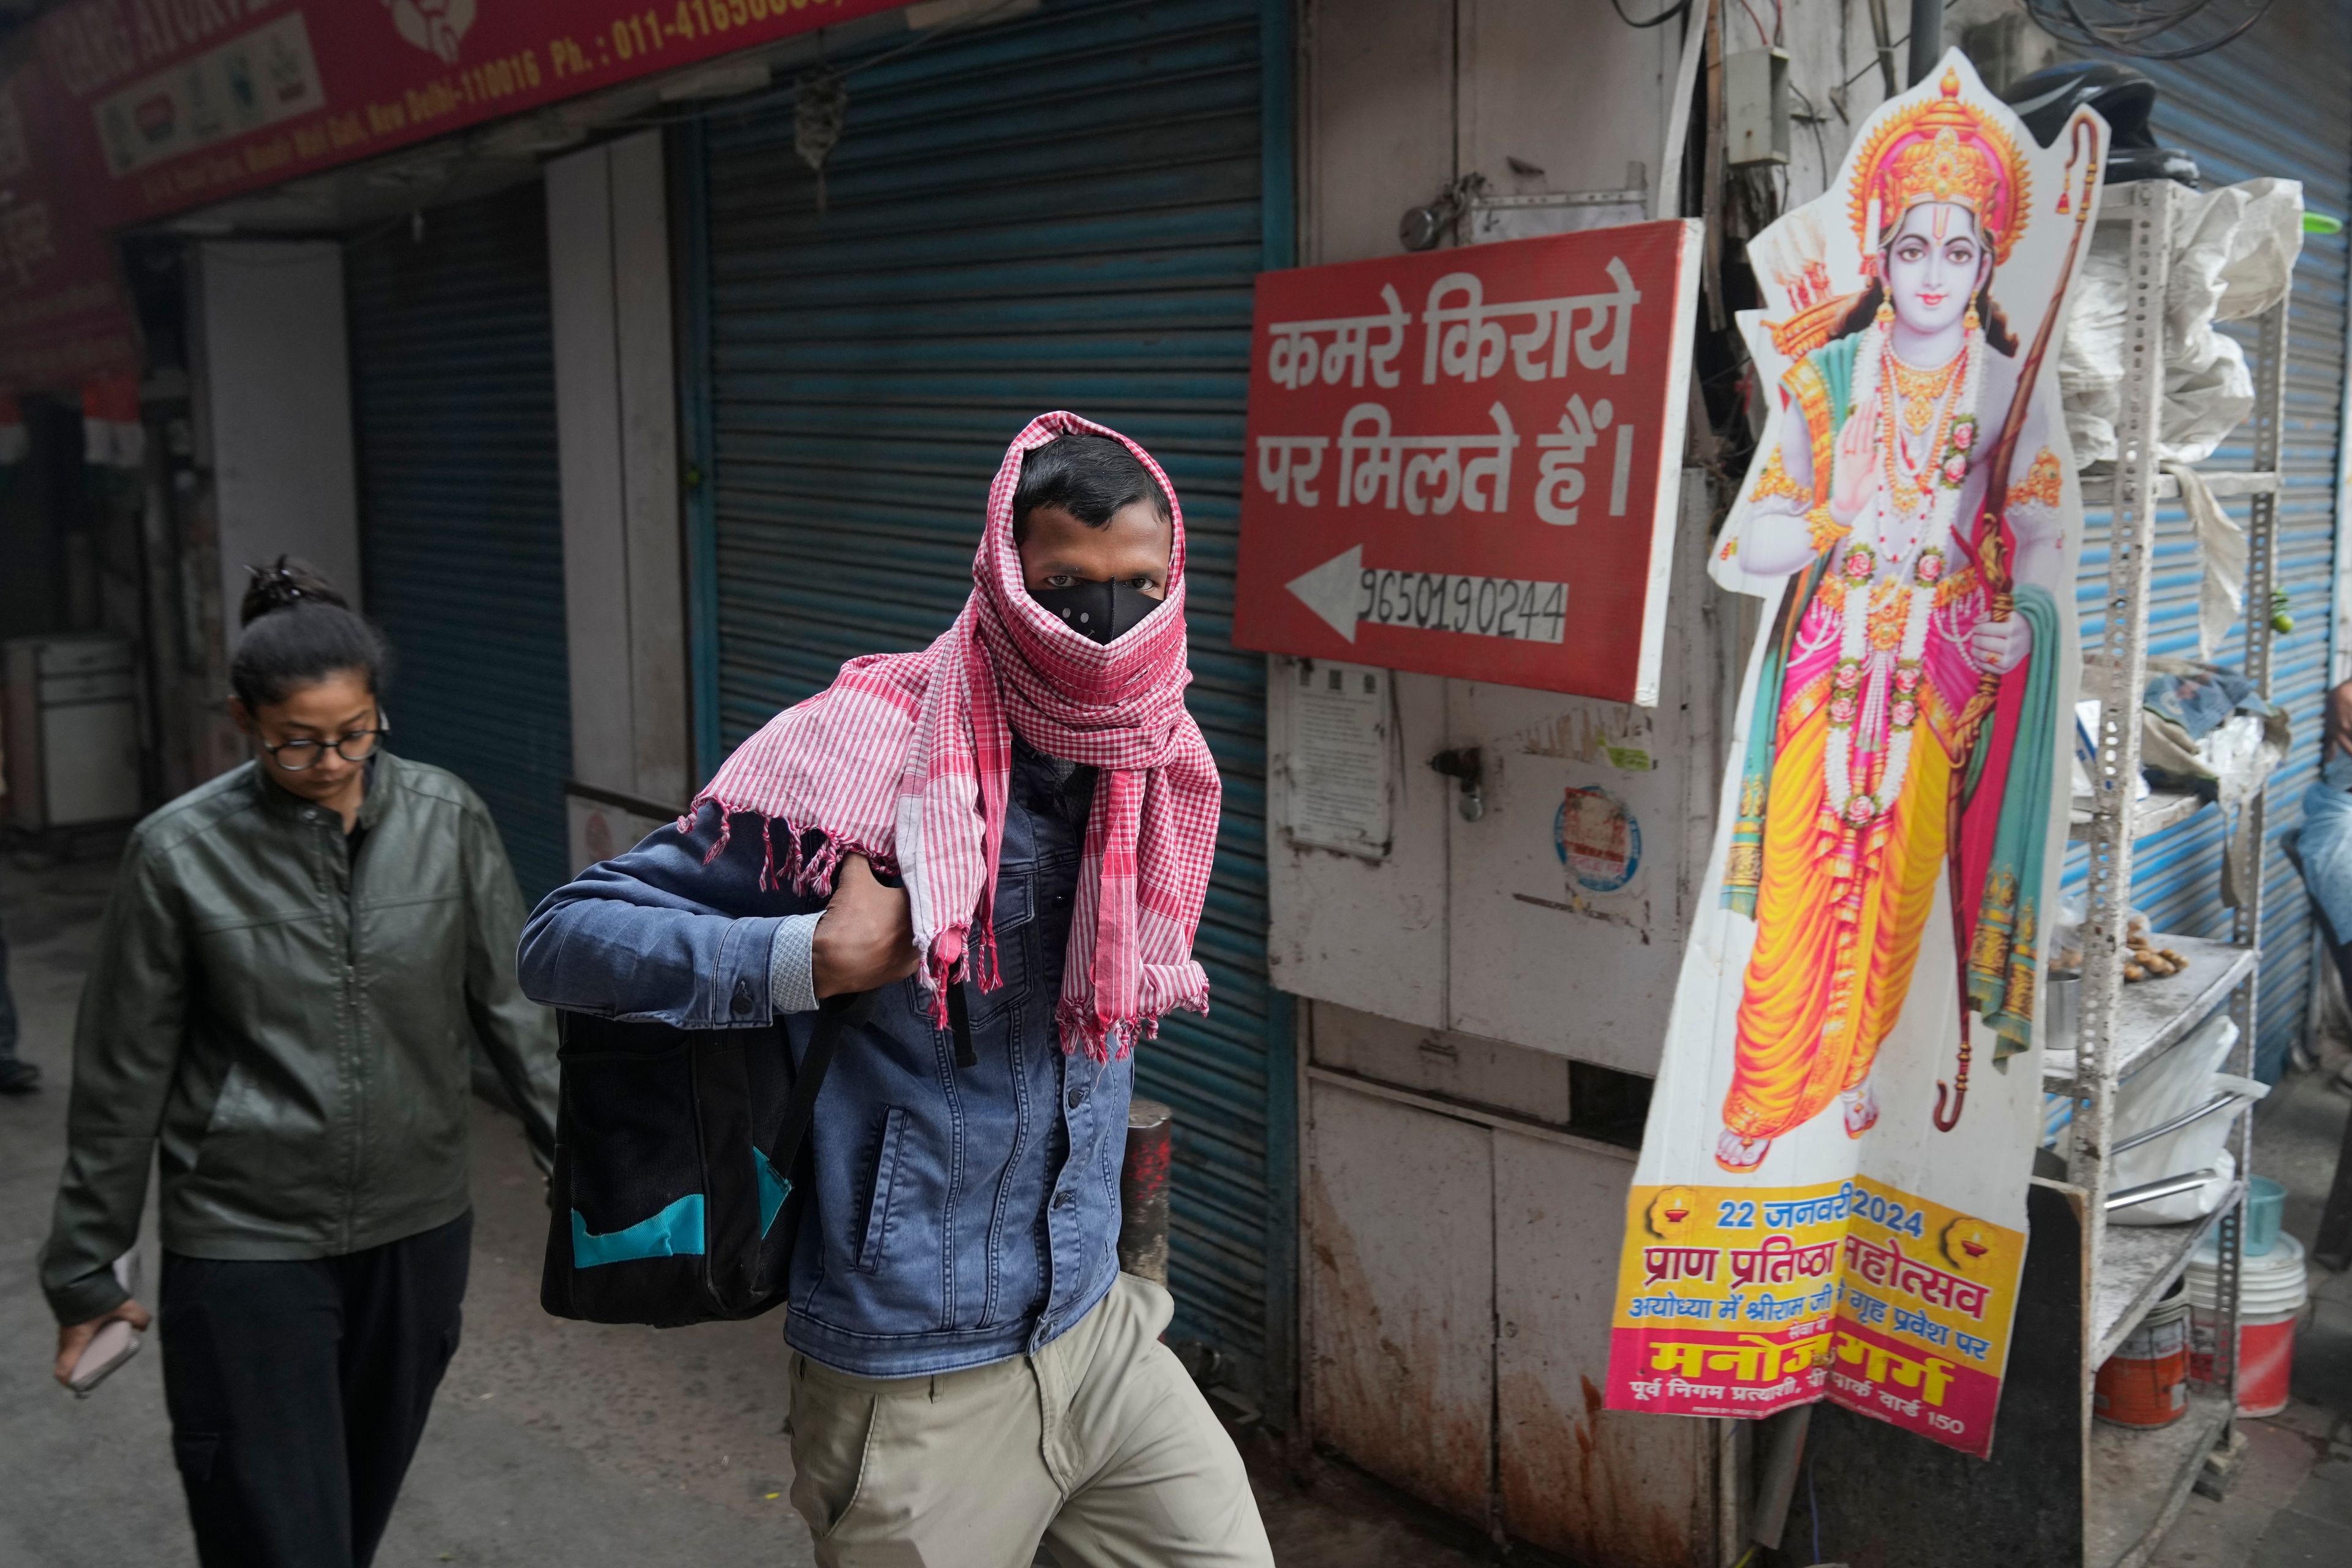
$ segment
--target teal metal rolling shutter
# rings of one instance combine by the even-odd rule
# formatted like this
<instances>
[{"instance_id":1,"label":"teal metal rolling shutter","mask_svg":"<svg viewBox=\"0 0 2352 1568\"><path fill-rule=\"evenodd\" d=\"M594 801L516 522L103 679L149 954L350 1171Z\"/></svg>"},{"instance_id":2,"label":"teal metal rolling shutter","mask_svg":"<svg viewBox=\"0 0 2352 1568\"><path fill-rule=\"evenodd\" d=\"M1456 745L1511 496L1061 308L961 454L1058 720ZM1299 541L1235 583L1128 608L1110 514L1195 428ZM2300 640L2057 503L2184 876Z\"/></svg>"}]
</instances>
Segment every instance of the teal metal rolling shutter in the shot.
<instances>
[{"instance_id":1,"label":"teal metal rolling shutter","mask_svg":"<svg viewBox=\"0 0 2352 1568\"><path fill-rule=\"evenodd\" d=\"M564 785L572 750L545 212L542 187L535 183L481 200L425 211L420 238L407 224L351 242L345 256L360 488L364 605L392 642L396 671L387 700L396 752L456 771L483 797L497 821L527 900L533 900L569 877Z\"/></svg>"},{"instance_id":2,"label":"teal metal rolling shutter","mask_svg":"<svg viewBox=\"0 0 2352 1568\"><path fill-rule=\"evenodd\" d=\"M963 604L986 489L1009 439L1035 412L1066 406L1130 434L1162 460L1183 501L1191 539L1192 708L1217 755L1226 791L1216 869L1197 950L1213 980L1213 1014L1176 1016L1140 1058L1141 1088L1177 1108L1173 1331L1226 1356L1234 1383L1259 1392L1286 1387L1294 1124L1288 1005L1265 982L1264 660L1230 645L1253 275L1287 262L1287 109L1269 109L1261 68L1268 7L1254 0L1048 3L1039 13L916 45L903 33L834 61L849 71L846 129L827 166L827 211L794 153L789 89L709 117L682 173L705 221L684 242L688 284L708 289L688 346L688 426L701 424L703 603L716 635L706 743L730 747L861 653L923 647ZM1276 168L1279 221L1267 222L1262 164Z\"/></svg>"},{"instance_id":3,"label":"teal metal rolling shutter","mask_svg":"<svg viewBox=\"0 0 2352 1568\"><path fill-rule=\"evenodd\" d=\"M2278 579L2291 595L2297 629L2273 643L2273 697L2293 717L2294 750L2270 784L2264 868L2263 969L2257 1013L2258 1066L2273 1080L2306 1025L2312 929L2307 895L2277 841L2302 820L2298 799L2317 769L2322 703L2329 679L2334 539L2346 364L2347 244L2343 237L2305 236L2291 310L2284 447L2285 489L2279 510ZM2345 86L2352 58L2352 13L2330 5L2287 0L2241 39L2205 57L2145 65L2160 89L2155 126L2159 142L2189 150L2210 187L2271 175L2303 181L2307 208L2341 216L2352 200L2352 102ZM2221 815L2210 808L2137 847L2132 897L2160 930L2225 938L2231 916L2221 901ZM2151 611L2151 652L2195 658L2200 560L2185 513L2173 506L2160 513ZM2077 597L2088 637L2105 587L2105 514L2094 512ZM2242 426L2209 462L2213 468L2251 467L2250 432ZM2243 636L2235 632L2216 653L2217 663L2242 666ZM2080 849L2070 857L2070 886L2080 874ZM2246 504L2226 503L2242 523ZM2250 352L2252 332L2235 332Z\"/></svg>"}]
</instances>

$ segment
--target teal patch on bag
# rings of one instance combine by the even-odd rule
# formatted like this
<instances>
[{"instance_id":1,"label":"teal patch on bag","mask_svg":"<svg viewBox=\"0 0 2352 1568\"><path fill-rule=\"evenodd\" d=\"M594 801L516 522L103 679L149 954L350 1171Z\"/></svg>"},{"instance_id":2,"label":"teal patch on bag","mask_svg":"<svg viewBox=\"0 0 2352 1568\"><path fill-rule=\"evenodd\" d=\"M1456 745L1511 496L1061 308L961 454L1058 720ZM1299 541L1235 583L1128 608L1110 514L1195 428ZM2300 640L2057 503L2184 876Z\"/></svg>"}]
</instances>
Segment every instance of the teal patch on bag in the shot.
<instances>
[{"instance_id":1,"label":"teal patch on bag","mask_svg":"<svg viewBox=\"0 0 2352 1568\"><path fill-rule=\"evenodd\" d=\"M764 1240L791 1191L791 1182L777 1172L769 1158L754 1145L753 1150L760 1198L761 1216L760 1236Z\"/></svg>"},{"instance_id":2,"label":"teal patch on bag","mask_svg":"<svg viewBox=\"0 0 2352 1568\"><path fill-rule=\"evenodd\" d=\"M651 1258L701 1255L706 1251L705 1201L701 1194L693 1194L677 1200L655 1215L624 1229L600 1236L589 1233L583 1215L575 1208L571 1213L573 1266L580 1268Z\"/></svg>"}]
</instances>

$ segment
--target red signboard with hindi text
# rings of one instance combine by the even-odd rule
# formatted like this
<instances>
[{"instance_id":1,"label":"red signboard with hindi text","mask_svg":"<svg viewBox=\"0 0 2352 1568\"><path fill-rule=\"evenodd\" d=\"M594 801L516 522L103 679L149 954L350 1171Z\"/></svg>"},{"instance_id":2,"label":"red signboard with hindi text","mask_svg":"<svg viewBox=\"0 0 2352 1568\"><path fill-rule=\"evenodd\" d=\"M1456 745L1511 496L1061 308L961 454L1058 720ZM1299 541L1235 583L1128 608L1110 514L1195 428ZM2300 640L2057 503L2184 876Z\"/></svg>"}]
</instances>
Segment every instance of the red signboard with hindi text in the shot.
<instances>
[{"instance_id":1,"label":"red signboard with hindi text","mask_svg":"<svg viewBox=\"0 0 2352 1568\"><path fill-rule=\"evenodd\" d=\"M28 42L0 70L0 392L70 389L89 376L137 371L136 330L114 270L110 233L612 87L893 8L904 0L66 0L17 29Z\"/></svg>"},{"instance_id":2,"label":"red signboard with hindi text","mask_svg":"<svg viewBox=\"0 0 2352 1568\"><path fill-rule=\"evenodd\" d=\"M1246 647L1654 704L1683 441L1700 225L1668 220L1260 275L1255 290L1235 637Z\"/></svg>"}]
</instances>

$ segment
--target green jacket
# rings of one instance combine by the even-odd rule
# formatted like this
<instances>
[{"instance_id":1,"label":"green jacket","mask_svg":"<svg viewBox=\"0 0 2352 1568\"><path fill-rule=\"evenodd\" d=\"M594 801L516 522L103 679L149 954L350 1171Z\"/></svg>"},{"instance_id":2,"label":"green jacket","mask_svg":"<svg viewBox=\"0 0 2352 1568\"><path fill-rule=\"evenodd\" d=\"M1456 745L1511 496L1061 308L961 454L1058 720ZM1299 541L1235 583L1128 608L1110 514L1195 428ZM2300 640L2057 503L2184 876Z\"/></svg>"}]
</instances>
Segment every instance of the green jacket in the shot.
<instances>
[{"instance_id":1,"label":"green jacket","mask_svg":"<svg viewBox=\"0 0 2352 1568\"><path fill-rule=\"evenodd\" d=\"M354 855L334 812L291 796L247 763L164 806L137 826L112 890L79 1009L65 1168L42 1267L43 1288L60 1322L88 1321L123 1300L110 1267L136 1239L152 1156L161 1152L161 1241L172 1252L213 1258L279 1260L333 1257L394 1241L454 1219L469 1207L470 1041L484 1046L541 1151L552 1150L557 1072L552 1016L518 990L514 956L524 910L504 849L485 805L450 773L380 753L373 764Z\"/></svg>"}]
</instances>

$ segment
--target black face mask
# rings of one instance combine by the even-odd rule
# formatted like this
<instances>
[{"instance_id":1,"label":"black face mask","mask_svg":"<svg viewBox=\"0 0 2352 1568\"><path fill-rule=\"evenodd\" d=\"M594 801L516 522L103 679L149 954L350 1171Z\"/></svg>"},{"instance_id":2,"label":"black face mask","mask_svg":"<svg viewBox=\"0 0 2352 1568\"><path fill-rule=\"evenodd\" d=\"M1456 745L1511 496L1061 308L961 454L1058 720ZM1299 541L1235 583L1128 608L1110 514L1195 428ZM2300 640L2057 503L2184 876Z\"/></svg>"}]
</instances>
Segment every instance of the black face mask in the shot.
<instances>
[{"instance_id":1,"label":"black face mask","mask_svg":"<svg viewBox=\"0 0 2352 1568\"><path fill-rule=\"evenodd\" d=\"M1066 587L1032 590L1033 598L1078 633L1100 644L1107 644L1141 622L1164 603L1125 581L1081 581Z\"/></svg>"}]
</instances>

